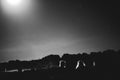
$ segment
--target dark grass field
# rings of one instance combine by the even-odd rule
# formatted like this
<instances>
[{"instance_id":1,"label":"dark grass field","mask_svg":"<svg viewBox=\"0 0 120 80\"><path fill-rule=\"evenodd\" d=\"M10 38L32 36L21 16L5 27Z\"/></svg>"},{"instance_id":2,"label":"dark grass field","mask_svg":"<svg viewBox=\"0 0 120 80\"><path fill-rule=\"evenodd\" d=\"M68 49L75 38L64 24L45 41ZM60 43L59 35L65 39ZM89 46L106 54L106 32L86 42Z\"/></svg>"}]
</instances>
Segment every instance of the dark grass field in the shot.
<instances>
[{"instance_id":1,"label":"dark grass field","mask_svg":"<svg viewBox=\"0 0 120 80\"><path fill-rule=\"evenodd\" d=\"M47 70L46 71L42 71L28 72L24 72L20 73L16 72L10 73L0 73L0 80L119 80L120 78L119 73L115 72L117 73L109 72L101 72L103 71L97 72L83 71L79 72L81 71L75 71L59 70L54 70L56 71L50 70L52 71Z\"/></svg>"}]
</instances>

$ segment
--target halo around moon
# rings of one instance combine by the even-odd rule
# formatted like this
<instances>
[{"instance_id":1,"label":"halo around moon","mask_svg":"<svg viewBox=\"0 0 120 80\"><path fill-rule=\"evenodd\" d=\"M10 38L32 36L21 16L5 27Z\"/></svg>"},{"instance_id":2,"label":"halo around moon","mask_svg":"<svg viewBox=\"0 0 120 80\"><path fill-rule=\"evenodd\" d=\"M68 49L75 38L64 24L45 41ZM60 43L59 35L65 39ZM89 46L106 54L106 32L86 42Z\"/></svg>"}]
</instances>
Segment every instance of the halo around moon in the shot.
<instances>
[{"instance_id":1,"label":"halo around moon","mask_svg":"<svg viewBox=\"0 0 120 80\"><path fill-rule=\"evenodd\" d=\"M4 15L11 18L16 18L14 19L18 18L17 19L25 18L25 17L30 15L31 14L34 7L34 1L32 0L0 0L0 6Z\"/></svg>"}]
</instances>

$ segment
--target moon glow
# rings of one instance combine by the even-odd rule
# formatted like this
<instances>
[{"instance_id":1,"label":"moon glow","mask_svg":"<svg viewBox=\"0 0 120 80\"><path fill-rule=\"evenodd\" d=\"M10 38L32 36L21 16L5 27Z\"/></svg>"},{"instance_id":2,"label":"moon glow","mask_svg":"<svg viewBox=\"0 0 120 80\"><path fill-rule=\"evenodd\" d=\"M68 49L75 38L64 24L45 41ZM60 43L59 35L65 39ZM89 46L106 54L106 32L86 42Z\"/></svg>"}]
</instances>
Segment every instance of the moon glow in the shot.
<instances>
[{"instance_id":1,"label":"moon glow","mask_svg":"<svg viewBox=\"0 0 120 80\"><path fill-rule=\"evenodd\" d=\"M30 15L33 11L32 11L34 7L34 2L36 1L30 0L1 0L0 5L1 3L0 7L1 6L2 11L5 16L7 16L8 19L8 17L14 19L12 18L18 19L25 18L25 17Z\"/></svg>"},{"instance_id":2,"label":"moon glow","mask_svg":"<svg viewBox=\"0 0 120 80\"><path fill-rule=\"evenodd\" d=\"M22 0L6 0L7 3L12 6L18 6L24 1Z\"/></svg>"}]
</instances>

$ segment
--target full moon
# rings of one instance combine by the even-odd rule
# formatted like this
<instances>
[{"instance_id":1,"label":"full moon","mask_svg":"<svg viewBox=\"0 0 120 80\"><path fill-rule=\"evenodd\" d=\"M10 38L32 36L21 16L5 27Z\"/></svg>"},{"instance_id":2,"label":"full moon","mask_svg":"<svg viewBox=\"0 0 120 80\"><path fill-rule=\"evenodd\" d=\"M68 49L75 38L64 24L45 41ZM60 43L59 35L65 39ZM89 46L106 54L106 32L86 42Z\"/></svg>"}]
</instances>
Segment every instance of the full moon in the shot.
<instances>
[{"instance_id":1,"label":"full moon","mask_svg":"<svg viewBox=\"0 0 120 80\"><path fill-rule=\"evenodd\" d=\"M34 4L35 6L35 0L0 0L0 6L2 10L2 12L6 17L12 19L16 19L14 20L19 19L19 20L29 17L27 16L31 16L31 13L32 15L34 11L32 10L36 10L33 8L35 8Z\"/></svg>"},{"instance_id":2,"label":"full moon","mask_svg":"<svg viewBox=\"0 0 120 80\"><path fill-rule=\"evenodd\" d=\"M18 6L24 1L22 0L6 0L7 3L12 6Z\"/></svg>"}]
</instances>

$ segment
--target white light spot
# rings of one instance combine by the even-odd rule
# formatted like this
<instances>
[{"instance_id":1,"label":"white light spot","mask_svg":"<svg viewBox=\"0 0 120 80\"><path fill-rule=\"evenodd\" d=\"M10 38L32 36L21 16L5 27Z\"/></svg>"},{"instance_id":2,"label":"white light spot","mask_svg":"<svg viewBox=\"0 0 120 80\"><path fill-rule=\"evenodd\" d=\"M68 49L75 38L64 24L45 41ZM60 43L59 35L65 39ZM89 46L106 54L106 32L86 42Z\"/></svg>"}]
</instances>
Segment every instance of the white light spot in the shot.
<instances>
[{"instance_id":1,"label":"white light spot","mask_svg":"<svg viewBox=\"0 0 120 80\"><path fill-rule=\"evenodd\" d=\"M95 62L93 62L93 66L95 66Z\"/></svg>"},{"instance_id":2,"label":"white light spot","mask_svg":"<svg viewBox=\"0 0 120 80\"><path fill-rule=\"evenodd\" d=\"M64 65L62 65L62 63L66 64L66 61L62 60L59 62L59 67L60 67L64 66L62 67L65 68L67 67Z\"/></svg>"},{"instance_id":3,"label":"white light spot","mask_svg":"<svg viewBox=\"0 0 120 80\"><path fill-rule=\"evenodd\" d=\"M20 5L23 1L24 0L7 0L6 2L12 6L16 6Z\"/></svg>"},{"instance_id":4,"label":"white light spot","mask_svg":"<svg viewBox=\"0 0 120 80\"><path fill-rule=\"evenodd\" d=\"M79 67L80 63L80 61L77 61L77 64L76 69Z\"/></svg>"},{"instance_id":5,"label":"white light spot","mask_svg":"<svg viewBox=\"0 0 120 80\"><path fill-rule=\"evenodd\" d=\"M33 15L34 7L35 4L33 3L36 1L32 0L0 0L0 6L2 10L2 13L8 18L17 20L15 19L19 20L17 19L21 20L22 18L22 20L31 16L32 13Z\"/></svg>"},{"instance_id":6,"label":"white light spot","mask_svg":"<svg viewBox=\"0 0 120 80\"><path fill-rule=\"evenodd\" d=\"M86 65L83 61L83 65L85 68Z\"/></svg>"}]
</instances>

